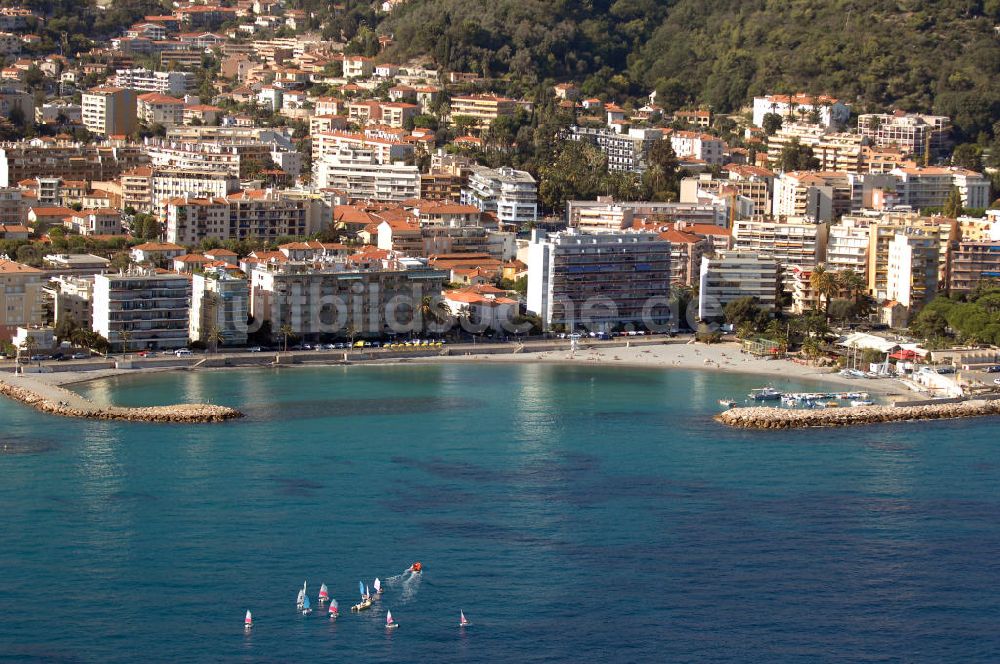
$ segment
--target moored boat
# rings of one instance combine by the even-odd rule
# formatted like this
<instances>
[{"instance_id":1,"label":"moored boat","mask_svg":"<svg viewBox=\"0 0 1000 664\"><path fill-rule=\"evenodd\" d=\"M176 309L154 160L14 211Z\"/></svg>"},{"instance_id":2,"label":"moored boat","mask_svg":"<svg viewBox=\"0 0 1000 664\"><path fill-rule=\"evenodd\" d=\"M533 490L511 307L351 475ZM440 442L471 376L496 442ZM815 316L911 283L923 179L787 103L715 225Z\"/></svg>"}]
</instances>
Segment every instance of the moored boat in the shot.
<instances>
[{"instance_id":1,"label":"moored boat","mask_svg":"<svg viewBox=\"0 0 1000 664\"><path fill-rule=\"evenodd\" d=\"M779 400L782 396L782 392L769 386L751 390L748 397L756 401L768 401Z\"/></svg>"},{"instance_id":2,"label":"moored boat","mask_svg":"<svg viewBox=\"0 0 1000 664\"><path fill-rule=\"evenodd\" d=\"M736 406L737 402L733 400L727 399L720 399L718 403L722 406L726 408L731 408Z\"/></svg>"}]
</instances>

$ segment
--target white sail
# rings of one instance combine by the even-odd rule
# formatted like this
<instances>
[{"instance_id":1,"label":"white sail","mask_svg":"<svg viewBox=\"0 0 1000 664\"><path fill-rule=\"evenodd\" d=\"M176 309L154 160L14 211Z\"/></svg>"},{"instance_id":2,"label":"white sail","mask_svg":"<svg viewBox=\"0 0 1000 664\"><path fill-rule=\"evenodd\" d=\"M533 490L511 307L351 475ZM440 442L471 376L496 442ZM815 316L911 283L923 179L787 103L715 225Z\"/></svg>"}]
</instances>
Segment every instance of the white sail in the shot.
<instances>
[{"instance_id":1,"label":"white sail","mask_svg":"<svg viewBox=\"0 0 1000 664\"><path fill-rule=\"evenodd\" d=\"M252 615L250 610L247 610L246 613L245 620L245 624L249 625L252 624Z\"/></svg>"},{"instance_id":2,"label":"white sail","mask_svg":"<svg viewBox=\"0 0 1000 664\"><path fill-rule=\"evenodd\" d=\"M387 610L386 622L387 626L393 624L393 618L392 620L391 610Z\"/></svg>"},{"instance_id":3,"label":"white sail","mask_svg":"<svg viewBox=\"0 0 1000 664\"><path fill-rule=\"evenodd\" d=\"M377 594L381 592L381 582L379 578L376 578L373 583L373 586Z\"/></svg>"}]
</instances>

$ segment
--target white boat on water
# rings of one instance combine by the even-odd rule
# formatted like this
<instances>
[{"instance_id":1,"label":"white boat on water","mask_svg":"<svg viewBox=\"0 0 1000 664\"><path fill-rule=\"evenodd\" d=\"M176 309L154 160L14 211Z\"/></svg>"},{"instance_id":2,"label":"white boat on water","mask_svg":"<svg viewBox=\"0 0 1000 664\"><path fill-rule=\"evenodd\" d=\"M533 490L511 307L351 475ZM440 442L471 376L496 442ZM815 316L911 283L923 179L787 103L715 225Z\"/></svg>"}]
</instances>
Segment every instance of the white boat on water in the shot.
<instances>
[{"instance_id":1,"label":"white boat on water","mask_svg":"<svg viewBox=\"0 0 1000 664\"><path fill-rule=\"evenodd\" d=\"M318 598L318 602L321 606L326 603L329 599L329 594L328 589L325 583L322 583L319 591Z\"/></svg>"},{"instance_id":2,"label":"white boat on water","mask_svg":"<svg viewBox=\"0 0 1000 664\"><path fill-rule=\"evenodd\" d=\"M860 399L850 400L850 405L853 407L870 406L874 405L874 401L870 400Z\"/></svg>"},{"instance_id":3,"label":"white boat on water","mask_svg":"<svg viewBox=\"0 0 1000 664\"><path fill-rule=\"evenodd\" d=\"M336 620L339 616L339 606L336 599L330 599L330 605L328 611L330 620Z\"/></svg>"},{"instance_id":4,"label":"white boat on water","mask_svg":"<svg viewBox=\"0 0 1000 664\"><path fill-rule=\"evenodd\" d=\"M251 631L253 627L253 622L251 610L247 610L245 616L244 630L247 632Z\"/></svg>"},{"instance_id":5,"label":"white boat on water","mask_svg":"<svg viewBox=\"0 0 1000 664\"><path fill-rule=\"evenodd\" d=\"M464 614L464 611L460 610L460 620L459 627L467 627L471 625L471 623Z\"/></svg>"},{"instance_id":6,"label":"white boat on water","mask_svg":"<svg viewBox=\"0 0 1000 664\"><path fill-rule=\"evenodd\" d=\"M389 630L398 628L398 624L393 620L392 615L390 610L387 610L386 619L386 629Z\"/></svg>"},{"instance_id":7,"label":"white boat on water","mask_svg":"<svg viewBox=\"0 0 1000 664\"><path fill-rule=\"evenodd\" d=\"M307 595L303 601L303 606L301 612L304 616L308 615L312 613L311 604Z\"/></svg>"},{"instance_id":8,"label":"white boat on water","mask_svg":"<svg viewBox=\"0 0 1000 664\"><path fill-rule=\"evenodd\" d=\"M782 392L773 388L773 387L769 386L751 390L748 397L756 401L770 401L779 400L782 396Z\"/></svg>"},{"instance_id":9,"label":"white boat on water","mask_svg":"<svg viewBox=\"0 0 1000 664\"><path fill-rule=\"evenodd\" d=\"M376 577L372 585L375 591L376 595L382 595L383 591L380 579Z\"/></svg>"}]
</instances>

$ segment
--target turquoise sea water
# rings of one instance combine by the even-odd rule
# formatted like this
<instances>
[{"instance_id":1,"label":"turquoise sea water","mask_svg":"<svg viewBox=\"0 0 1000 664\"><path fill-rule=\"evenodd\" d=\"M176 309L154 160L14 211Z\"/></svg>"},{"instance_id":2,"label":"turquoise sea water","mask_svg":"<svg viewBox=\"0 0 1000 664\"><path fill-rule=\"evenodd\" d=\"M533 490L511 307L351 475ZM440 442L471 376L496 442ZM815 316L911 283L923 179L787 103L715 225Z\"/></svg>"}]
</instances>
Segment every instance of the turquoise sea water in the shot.
<instances>
[{"instance_id":1,"label":"turquoise sea water","mask_svg":"<svg viewBox=\"0 0 1000 664\"><path fill-rule=\"evenodd\" d=\"M1000 661L1000 419L984 419L831 430L752 432L726 429L711 421L720 397L741 397L760 380L701 372L668 372L524 364L325 368L170 374L90 384L80 389L95 399L131 404L199 401L237 405L251 416L225 425L173 426L78 421L47 416L0 399L0 661L101 662L318 661L429 662L984 661ZM419 583L391 585L377 610L351 616L359 581L395 575L416 559L426 566ZM321 581L342 604L339 622L296 614L293 600L304 579L314 601ZM241 624L247 607L254 612L257 628L245 636ZM381 625L389 607L401 628L388 634ZM458 629L459 608L475 625ZM817 389L784 381L778 387Z\"/></svg>"}]
</instances>

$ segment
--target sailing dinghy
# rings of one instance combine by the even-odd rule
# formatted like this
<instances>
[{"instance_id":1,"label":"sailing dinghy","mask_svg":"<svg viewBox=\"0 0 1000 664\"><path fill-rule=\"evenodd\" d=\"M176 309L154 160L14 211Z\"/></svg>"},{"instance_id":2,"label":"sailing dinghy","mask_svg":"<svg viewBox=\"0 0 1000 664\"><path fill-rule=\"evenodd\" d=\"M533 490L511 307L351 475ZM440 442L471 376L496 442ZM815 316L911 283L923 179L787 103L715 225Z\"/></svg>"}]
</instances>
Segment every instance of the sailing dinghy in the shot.
<instances>
[{"instance_id":1,"label":"sailing dinghy","mask_svg":"<svg viewBox=\"0 0 1000 664\"><path fill-rule=\"evenodd\" d=\"M318 598L318 602L321 606L329 601L329 594L328 589L325 583L322 583L319 591Z\"/></svg>"},{"instance_id":2,"label":"sailing dinghy","mask_svg":"<svg viewBox=\"0 0 1000 664\"><path fill-rule=\"evenodd\" d=\"M304 580L303 588L299 591L296 602L296 606L297 610L301 611L304 606L304 601L306 597L306 583Z\"/></svg>"},{"instance_id":3,"label":"sailing dinghy","mask_svg":"<svg viewBox=\"0 0 1000 664\"><path fill-rule=\"evenodd\" d=\"M302 615L309 615L312 611L310 601L308 597L309 596L305 596L303 600Z\"/></svg>"},{"instance_id":4,"label":"sailing dinghy","mask_svg":"<svg viewBox=\"0 0 1000 664\"><path fill-rule=\"evenodd\" d=\"M464 611L460 611L460 627L466 627L471 625L471 623L464 614Z\"/></svg>"},{"instance_id":5,"label":"sailing dinghy","mask_svg":"<svg viewBox=\"0 0 1000 664\"><path fill-rule=\"evenodd\" d=\"M392 615L390 610L387 610L386 619L386 629L389 630L393 629L398 628L398 624L393 621Z\"/></svg>"},{"instance_id":6,"label":"sailing dinghy","mask_svg":"<svg viewBox=\"0 0 1000 664\"><path fill-rule=\"evenodd\" d=\"M253 625L252 614L250 610L246 610L244 628L246 632L252 631Z\"/></svg>"}]
</instances>

